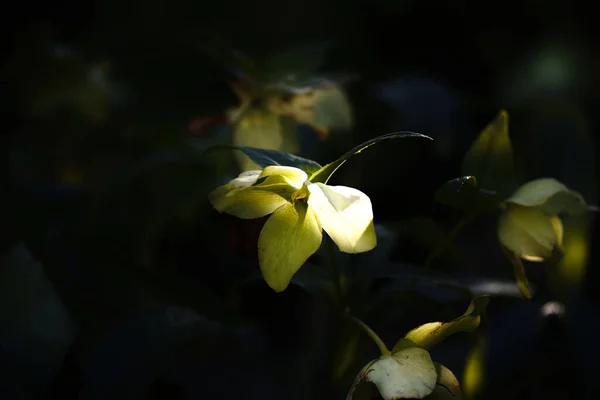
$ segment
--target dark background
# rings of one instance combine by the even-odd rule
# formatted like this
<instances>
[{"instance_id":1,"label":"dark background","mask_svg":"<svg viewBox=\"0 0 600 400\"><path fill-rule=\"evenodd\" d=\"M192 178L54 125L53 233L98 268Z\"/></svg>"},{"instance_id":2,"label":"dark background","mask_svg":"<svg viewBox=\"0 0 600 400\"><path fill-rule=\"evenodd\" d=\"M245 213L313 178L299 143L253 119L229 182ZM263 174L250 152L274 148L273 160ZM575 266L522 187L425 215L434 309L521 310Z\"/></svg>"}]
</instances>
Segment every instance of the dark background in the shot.
<instances>
[{"instance_id":1,"label":"dark background","mask_svg":"<svg viewBox=\"0 0 600 400\"><path fill-rule=\"evenodd\" d=\"M355 186L370 196L381 231L378 249L372 256L338 257L344 267L365 272L374 285L352 298L353 309L390 345L408 330L424 322L456 318L468 305L468 296L422 277L422 265L440 229L447 231L461 218L461 212L434 201L434 192L446 181L461 175L462 158L479 132L503 109L508 110L515 160L522 181L550 175L583 194L588 203L598 205L595 157L597 153L600 55L592 7L571 1L490 3L469 1L292 1L228 2L175 1L16 3L0 14L5 57L1 68L3 124L1 139L0 249L3 253L0 286L0 398L138 398L142 399L227 398L343 398L360 367L377 356L375 345L340 317L315 283L328 274L319 254L304 269L304 285L292 284L283 294L275 294L259 279L254 247L261 221L243 221L214 212L206 198L208 192L230 178L236 167L229 155L201 158L199 147L227 141L228 135L192 134L187 127L194 118L218 114L237 101L227 84L232 75L207 54L235 48L259 58L300 45L325 42L330 44L318 72L340 76L354 110L355 123L352 131L332 132L324 142L309 127L299 130L303 154L325 164L361 141L392 131L411 130L431 135L436 141L398 140L376 146L348 162L335 177L335 183ZM484 349L482 399L595 399L600 321L598 287L598 224L593 214L568 226L586 226L582 244L591 252L574 285L562 279L560 273L538 264L527 266L537 294L528 302L512 292L494 291L486 320L476 333L456 335L432 351L432 358L450 367L461 381L467 356L478 342ZM468 282L514 282L511 265L501 254L495 235L496 212L477 219L458 235L454 245L428 269ZM550 300L563 305L563 312L547 314L541 311ZM411 286L413 276L422 278L423 285Z\"/></svg>"}]
</instances>

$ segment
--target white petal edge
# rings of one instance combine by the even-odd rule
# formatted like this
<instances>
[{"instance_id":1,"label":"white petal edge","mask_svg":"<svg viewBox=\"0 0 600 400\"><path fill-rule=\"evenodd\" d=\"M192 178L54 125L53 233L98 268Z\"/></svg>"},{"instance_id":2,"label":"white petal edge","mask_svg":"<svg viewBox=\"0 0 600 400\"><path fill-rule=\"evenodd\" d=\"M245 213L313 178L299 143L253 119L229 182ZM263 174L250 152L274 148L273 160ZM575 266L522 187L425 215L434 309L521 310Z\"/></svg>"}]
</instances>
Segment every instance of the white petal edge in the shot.
<instances>
[{"instance_id":1,"label":"white petal edge","mask_svg":"<svg viewBox=\"0 0 600 400\"><path fill-rule=\"evenodd\" d=\"M320 183L308 184L309 193L308 204L315 212L320 221L323 228L336 244L342 252L351 253L365 252L373 249L377 243L373 222L372 204L368 196L360 191L352 188L341 186L330 186Z\"/></svg>"}]
</instances>

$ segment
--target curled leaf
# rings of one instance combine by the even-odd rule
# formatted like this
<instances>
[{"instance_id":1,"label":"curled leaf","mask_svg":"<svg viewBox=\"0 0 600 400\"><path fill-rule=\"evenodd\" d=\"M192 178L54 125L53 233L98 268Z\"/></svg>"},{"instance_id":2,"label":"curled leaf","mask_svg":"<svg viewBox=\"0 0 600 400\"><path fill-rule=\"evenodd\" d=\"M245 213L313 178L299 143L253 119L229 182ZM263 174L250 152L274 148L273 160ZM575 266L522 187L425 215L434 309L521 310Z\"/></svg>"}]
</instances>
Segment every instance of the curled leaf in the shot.
<instances>
[{"instance_id":1,"label":"curled leaf","mask_svg":"<svg viewBox=\"0 0 600 400\"><path fill-rule=\"evenodd\" d=\"M428 351L417 347L409 347L389 355L385 355L367 364L358 375L347 396L347 400L363 400L371 399L373 389L371 385L375 385L377 391L384 400L408 399L422 399L434 391L437 379L437 373Z\"/></svg>"},{"instance_id":2,"label":"curled leaf","mask_svg":"<svg viewBox=\"0 0 600 400\"><path fill-rule=\"evenodd\" d=\"M505 201L518 205L536 208L546 214L551 215L557 215L564 212L576 216L584 214L587 210L587 205L581 194L570 189L560 182L552 178L541 178L529 182L523 185L510 197Z\"/></svg>"},{"instance_id":3,"label":"curled leaf","mask_svg":"<svg viewBox=\"0 0 600 400\"><path fill-rule=\"evenodd\" d=\"M486 296L474 297L465 313L461 317L449 322L435 322L427 323L416 328L407 333L394 347L392 353L408 346L412 343L420 347L427 349L433 346L452 334L464 331L470 332L477 328L480 324L481 316L484 313L490 298Z\"/></svg>"}]
</instances>

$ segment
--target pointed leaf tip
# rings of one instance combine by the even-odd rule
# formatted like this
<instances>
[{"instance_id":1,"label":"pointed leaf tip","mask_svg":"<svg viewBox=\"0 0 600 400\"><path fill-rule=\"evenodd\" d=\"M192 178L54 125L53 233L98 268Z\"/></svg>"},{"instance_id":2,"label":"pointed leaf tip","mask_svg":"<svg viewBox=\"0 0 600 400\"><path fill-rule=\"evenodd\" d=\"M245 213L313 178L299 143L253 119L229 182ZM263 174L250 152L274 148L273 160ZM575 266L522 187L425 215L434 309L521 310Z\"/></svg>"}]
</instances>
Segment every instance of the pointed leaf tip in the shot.
<instances>
[{"instance_id":1,"label":"pointed leaf tip","mask_svg":"<svg viewBox=\"0 0 600 400\"><path fill-rule=\"evenodd\" d=\"M434 139L426 135L414 132L402 131L400 132L391 133L379 136L364 142L356 146L334 161L324 166L312 174L309 178L310 181L315 183L319 182L322 183L326 183L337 169L351 157L359 153L383 140L404 138L411 137L419 137L431 140Z\"/></svg>"},{"instance_id":2,"label":"pointed leaf tip","mask_svg":"<svg viewBox=\"0 0 600 400\"><path fill-rule=\"evenodd\" d=\"M406 347L411 342L420 347L427 349L440 342L452 334L465 331L468 332L472 331L478 327L480 323L481 317L484 313L489 302L489 296L480 296L473 298L465 313L461 316L450 322L435 322L427 323L416 328L407 333L396 345L392 351L394 352Z\"/></svg>"}]
</instances>

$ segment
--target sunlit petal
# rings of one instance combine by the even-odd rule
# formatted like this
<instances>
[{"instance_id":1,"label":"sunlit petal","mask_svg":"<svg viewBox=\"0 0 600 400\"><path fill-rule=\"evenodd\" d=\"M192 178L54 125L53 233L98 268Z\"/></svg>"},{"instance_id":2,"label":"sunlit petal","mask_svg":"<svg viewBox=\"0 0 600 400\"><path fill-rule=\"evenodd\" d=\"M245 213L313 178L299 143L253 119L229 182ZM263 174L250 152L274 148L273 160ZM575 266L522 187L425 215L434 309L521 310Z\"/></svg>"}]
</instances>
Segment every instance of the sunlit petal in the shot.
<instances>
[{"instance_id":1,"label":"sunlit petal","mask_svg":"<svg viewBox=\"0 0 600 400\"><path fill-rule=\"evenodd\" d=\"M348 400L359 400L365 398L359 394L361 385L368 381L375 384L381 398L386 400L409 399L421 399L430 394L436 386L437 372L429 354L426 350L416 347L412 347L392 355L383 357L366 365L358 375L347 397Z\"/></svg>"},{"instance_id":2,"label":"sunlit petal","mask_svg":"<svg viewBox=\"0 0 600 400\"><path fill-rule=\"evenodd\" d=\"M355 189L342 186L330 186L320 183L307 185L310 192L308 204L316 213L323 228L337 245L342 252L351 253L358 253L372 250L376 245L376 235L374 230L372 206L369 197Z\"/></svg>"},{"instance_id":3,"label":"sunlit petal","mask_svg":"<svg viewBox=\"0 0 600 400\"><path fill-rule=\"evenodd\" d=\"M284 179L290 185L298 189L302 187L304 183L308 178L307 174L302 170L298 168L287 166L267 166L260 175L259 179L266 177L274 177L280 179Z\"/></svg>"},{"instance_id":4,"label":"sunlit petal","mask_svg":"<svg viewBox=\"0 0 600 400\"><path fill-rule=\"evenodd\" d=\"M226 184L212 191L209 195L209 200L212 205L217 211L222 212L244 219L250 219L262 217L272 213L283 205L289 202L277 192L264 190L258 190L251 187L242 189L232 190Z\"/></svg>"},{"instance_id":5,"label":"sunlit petal","mask_svg":"<svg viewBox=\"0 0 600 400\"><path fill-rule=\"evenodd\" d=\"M288 285L292 277L311 255L315 253L321 244L322 238L321 226L313 211L304 203L288 203L276 211L266 222L259 237L258 246L259 263L265 280L269 286L278 292L283 291Z\"/></svg>"}]
</instances>

